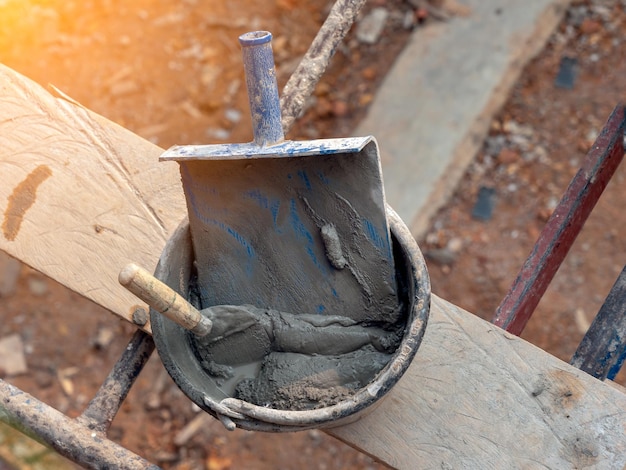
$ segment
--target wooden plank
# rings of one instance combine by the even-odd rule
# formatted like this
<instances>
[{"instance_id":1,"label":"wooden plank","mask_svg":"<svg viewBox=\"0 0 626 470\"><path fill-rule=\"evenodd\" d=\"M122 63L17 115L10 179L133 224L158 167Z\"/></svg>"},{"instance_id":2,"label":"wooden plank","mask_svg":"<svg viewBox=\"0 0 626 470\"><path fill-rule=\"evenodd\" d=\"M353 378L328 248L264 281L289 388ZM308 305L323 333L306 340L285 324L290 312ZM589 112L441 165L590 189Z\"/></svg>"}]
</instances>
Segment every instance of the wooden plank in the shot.
<instances>
[{"instance_id":1,"label":"wooden plank","mask_svg":"<svg viewBox=\"0 0 626 470\"><path fill-rule=\"evenodd\" d=\"M620 467L626 464L626 396L614 388L434 296L431 317L422 346L407 373L376 410L358 422L329 431L335 436L396 468L570 468L578 466ZM186 211L176 165L157 163L160 149L128 131L64 99L55 98L35 84L0 65L0 213L1 219L0 248L127 319L136 300L117 283L118 271L132 260L152 270L165 242Z\"/></svg>"},{"instance_id":2,"label":"wooden plank","mask_svg":"<svg viewBox=\"0 0 626 470\"><path fill-rule=\"evenodd\" d=\"M138 300L117 283L118 272L129 262L133 261L153 271L164 244L186 212L177 163L157 162L162 149L86 109L65 99L55 97L35 83L0 64L0 249L128 320Z\"/></svg>"},{"instance_id":3,"label":"wooden plank","mask_svg":"<svg viewBox=\"0 0 626 470\"><path fill-rule=\"evenodd\" d=\"M373 412L355 423L328 431L334 436L395 468L479 468L483 469L522 468L623 468L626 463L626 395L528 343L433 295L430 319L423 342L408 372Z\"/></svg>"},{"instance_id":4,"label":"wooden plank","mask_svg":"<svg viewBox=\"0 0 626 470\"><path fill-rule=\"evenodd\" d=\"M525 66L543 47L565 13L571 0L462 0L455 2L467 13L455 16L446 22L429 22L416 29L379 88L366 116L355 131L355 135L375 135L380 146L387 200L417 237L428 231L430 220L450 197L481 147L488 132L493 117L503 105Z\"/></svg>"}]
</instances>

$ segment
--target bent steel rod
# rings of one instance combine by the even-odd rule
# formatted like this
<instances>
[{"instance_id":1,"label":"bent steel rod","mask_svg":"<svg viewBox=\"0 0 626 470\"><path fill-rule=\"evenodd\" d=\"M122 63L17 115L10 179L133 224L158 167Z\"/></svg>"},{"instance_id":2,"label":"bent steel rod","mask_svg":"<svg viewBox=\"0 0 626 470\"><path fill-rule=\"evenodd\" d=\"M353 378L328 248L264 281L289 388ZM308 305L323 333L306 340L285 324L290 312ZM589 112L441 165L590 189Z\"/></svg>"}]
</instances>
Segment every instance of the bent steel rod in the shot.
<instances>
[{"instance_id":1,"label":"bent steel rod","mask_svg":"<svg viewBox=\"0 0 626 470\"><path fill-rule=\"evenodd\" d=\"M100 432L90 429L76 420L71 419L27 393L0 379L0 420L38 441L50 447L62 455L86 468L95 469L107 468L140 470L145 469L156 470L160 468L123 447L108 439Z\"/></svg>"},{"instance_id":2,"label":"bent steel rod","mask_svg":"<svg viewBox=\"0 0 626 470\"><path fill-rule=\"evenodd\" d=\"M134 334L122 355L113 368L96 394L82 414L77 420L89 428L103 433L107 432L113 420L134 382L154 350L155 345L151 336L141 330L137 330Z\"/></svg>"},{"instance_id":3,"label":"bent steel rod","mask_svg":"<svg viewBox=\"0 0 626 470\"><path fill-rule=\"evenodd\" d=\"M624 157L624 132L626 124L625 108L620 105L615 108L603 129L585 158L581 167L570 183L563 197L547 222L531 252L509 291L497 309L492 323L515 335L520 335L583 226L599 198Z\"/></svg>"},{"instance_id":4,"label":"bent steel rod","mask_svg":"<svg viewBox=\"0 0 626 470\"><path fill-rule=\"evenodd\" d=\"M295 121L304 113L306 101L312 93L314 88L325 71L337 47L347 34L366 0L336 0L327 18L321 27L304 57L290 77L283 90L283 94L280 100L282 119L282 126L285 133L289 132Z\"/></svg>"}]
</instances>

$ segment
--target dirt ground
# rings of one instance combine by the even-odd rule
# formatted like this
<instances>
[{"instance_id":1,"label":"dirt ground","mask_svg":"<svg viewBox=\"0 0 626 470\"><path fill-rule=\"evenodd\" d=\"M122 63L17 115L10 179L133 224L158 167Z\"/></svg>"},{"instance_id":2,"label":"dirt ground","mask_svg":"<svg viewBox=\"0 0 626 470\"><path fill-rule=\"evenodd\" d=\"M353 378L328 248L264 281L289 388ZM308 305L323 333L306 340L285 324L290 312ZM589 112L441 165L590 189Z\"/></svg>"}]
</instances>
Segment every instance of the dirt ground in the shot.
<instances>
[{"instance_id":1,"label":"dirt ground","mask_svg":"<svg viewBox=\"0 0 626 470\"><path fill-rule=\"evenodd\" d=\"M626 95L626 55L624 2L574 2L566 18L540 55L528 65L503 110L493 121L490 134L482 150L467 172L453 198L434 220L430 232L420 246L428 254L432 249L437 256L442 248L449 257L432 259L429 267L434 292L489 321L530 251L547 219L563 194L614 107L623 102ZM564 360L569 360L626 262L626 212L626 193L623 188L626 177L626 165L621 164L521 337ZM493 219L487 221L474 220L470 215L481 187L495 188ZM558 88L555 83L563 56L576 59L575 81L571 89Z\"/></svg>"},{"instance_id":2,"label":"dirt ground","mask_svg":"<svg viewBox=\"0 0 626 470\"><path fill-rule=\"evenodd\" d=\"M164 147L179 143L245 142L252 138L236 36L251 29L272 30L280 85L287 79L317 31L331 3L325 0L228 1L118 0L99 1L9 0L0 3L0 61L47 87L48 82L91 109ZM486 319L490 319L611 110L626 96L626 1L576 1L542 53L525 70L506 105L493 122L489 137L449 203L438 213L420 246L427 255L434 293ZM175 469L380 468L372 459L317 431L285 435L225 431L218 422L198 412L167 376L155 353L129 395L111 429L110 437L162 467ZM0 338L17 331L24 341L29 372L7 380L72 417L80 413L124 348L134 327L23 265L15 291L0 300ZM622 164L522 336L555 356L568 361L626 261L626 191L626 164ZM384 6L390 13L385 32L375 45L360 44L353 31L310 101L310 107L289 137L306 139L350 135L393 60L424 12L401 0L377 0L366 7ZM492 217L487 221L471 218L480 187L493 188L495 204ZM572 89L557 88L554 82L563 56L577 59L576 75Z\"/></svg>"}]
</instances>

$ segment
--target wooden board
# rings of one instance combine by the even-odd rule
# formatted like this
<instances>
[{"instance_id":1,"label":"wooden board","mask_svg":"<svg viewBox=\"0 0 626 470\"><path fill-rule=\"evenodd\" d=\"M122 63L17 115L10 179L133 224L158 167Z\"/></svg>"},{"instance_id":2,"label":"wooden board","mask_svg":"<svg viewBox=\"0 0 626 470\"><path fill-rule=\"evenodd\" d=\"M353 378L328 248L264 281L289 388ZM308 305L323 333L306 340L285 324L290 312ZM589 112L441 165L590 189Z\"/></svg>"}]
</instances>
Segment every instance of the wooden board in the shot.
<instances>
[{"instance_id":1,"label":"wooden board","mask_svg":"<svg viewBox=\"0 0 626 470\"><path fill-rule=\"evenodd\" d=\"M467 168L481 148L494 116L503 105L526 64L541 50L563 16L571 0L461 0L449 3L456 6L458 14L445 22L433 21L416 28L378 90L366 116L355 131L355 135L374 135L380 144L387 201L405 221L415 236L423 236L429 228L430 220L453 193Z\"/></svg>"},{"instance_id":2,"label":"wooden board","mask_svg":"<svg viewBox=\"0 0 626 470\"><path fill-rule=\"evenodd\" d=\"M358 422L330 431L337 437L395 468L622 468L626 463L626 394L595 379L527 343L434 296L431 317L422 346L407 373L376 410ZM0 65L0 248L17 258L127 319L137 301L117 283L118 272L128 261L134 261L152 270L168 237L186 213L176 165L156 162L162 150L128 131L64 99L55 98L39 86Z\"/></svg>"},{"instance_id":3,"label":"wooden board","mask_svg":"<svg viewBox=\"0 0 626 470\"><path fill-rule=\"evenodd\" d=\"M330 434L396 468L407 469L443 468L448 469L623 468L626 464L626 394L596 379L524 341L439 298L434 295L429 322L423 342L406 374L377 408L364 418L350 425L330 430Z\"/></svg>"},{"instance_id":4,"label":"wooden board","mask_svg":"<svg viewBox=\"0 0 626 470\"><path fill-rule=\"evenodd\" d=\"M155 268L160 252L169 236L186 213L177 163L157 163L163 150L119 126L63 98L56 98L38 85L0 64L0 249L128 320L138 300L118 284L117 277L120 270L127 262L134 261L151 271Z\"/></svg>"}]
</instances>

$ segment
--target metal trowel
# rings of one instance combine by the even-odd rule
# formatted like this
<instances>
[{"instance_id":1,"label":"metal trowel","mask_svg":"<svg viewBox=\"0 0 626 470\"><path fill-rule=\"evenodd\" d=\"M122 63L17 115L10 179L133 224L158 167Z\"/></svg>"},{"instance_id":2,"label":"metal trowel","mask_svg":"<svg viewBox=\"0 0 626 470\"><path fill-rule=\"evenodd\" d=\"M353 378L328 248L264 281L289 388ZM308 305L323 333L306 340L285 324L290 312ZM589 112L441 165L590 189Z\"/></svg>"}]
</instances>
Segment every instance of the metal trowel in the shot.
<instances>
[{"instance_id":1,"label":"metal trowel","mask_svg":"<svg viewBox=\"0 0 626 470\"><path fill-rule=\"evenodd\" d=\"M294 313L310 313L342 315L364 323L394 323L400 313L389 228L386 216L382 174L377 143L373 137L344 138L307 141L285 141L283 135L270 32L258 31L240 36L253 126L254 142L241 144L174 146L161 156L160 161L175 161L179 163L187 205L197 271L201 306L249 304Z\"/></svg>"}]
</instances>

